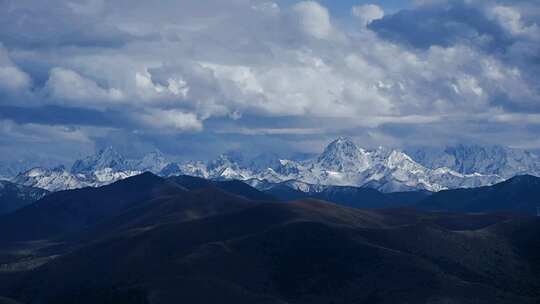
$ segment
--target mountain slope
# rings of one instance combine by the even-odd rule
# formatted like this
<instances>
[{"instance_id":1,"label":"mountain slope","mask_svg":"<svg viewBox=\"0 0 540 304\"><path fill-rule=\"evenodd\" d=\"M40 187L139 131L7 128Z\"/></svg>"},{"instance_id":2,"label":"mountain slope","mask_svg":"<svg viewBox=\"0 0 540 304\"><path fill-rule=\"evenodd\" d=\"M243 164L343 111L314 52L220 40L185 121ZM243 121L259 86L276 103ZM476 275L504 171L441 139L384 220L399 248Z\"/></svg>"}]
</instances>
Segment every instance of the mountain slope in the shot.
<instances>
[{"instance_id":1,"label":"mountain slope","mask_svg":"<svg viewBox=\"0 0 540 304\"><path fill-rule=\"evenodd\" d=\"M76 231L68 235L64 235L60 240L73 244L85 244L91 241L95 241L112 235L127 234L132 234L132 231L144 230L168 223L177 222L190 221L211 216L218 214L225 214L234 212L250 206L257 202L222 190L216 187L205 187L175 194L156 197L147 201L137 203L124 209L115 216L103 220L83 230Z\"/></svg>"},{"instance_id":2,"label":"mountain slope","mask_svg":"<svg viewBox=\"0 0 540 304\"><path fill-rule=\"evenodd\" d=\"M40 199L44 196L50 192L42 189L24 186L5 181L0 181L0 215L12 212L16 210L26 206Z\"/></svg>"},{"instance_id":3,"label":"mountain slope","mask_svg":"<svg viewBox=\"0 0 540 304\"><path fill-rule=\"evenodd\" d=\"M137 203L142 202L158 197L185 192L185 189L173 183L167 181L150 173L146 173L122 180L107 186L96 188L85 188L53 193L33 204L18 210L11 214L0 217L0 242L35 240L77 231L110 217L117 215L121 211Z\"/></svg>"},{"instance_id":4,"label":"mountain slope","mask_svg":"<svg viewBox=\"0 0 540 304\"><path fill-rule=\"evenodd\" d=\"M318 199L334 203L345 206L359 208L382 208L411 206L425 199L431 193L423 191L417 191L386 193L370 188L364 188L348 186L326 186L322 187L313 185L285 182L268 187L263 191L283 201L288 201L309 198Z\"/></svg>"},{"instance_id":5,"label":"mountain slope","mask_svg":"<svg viewBox=\"0 0 540 304\"><path fill-rule=\"evenodd\" d=\"M444 223L448 215L389 210L369 211L348 208L313 200L282 204L255 204L236 211L187 221L172 221L146 229L139 229L108 236L57 258L23 276L6 296L27 303L102 303L108 299L114 299L114 303L244 303L516 303L536 303L540 297L540 275L536 270L540 252L535 234L540 232L540 221L536 219L502 219L465 231L461 225L454 230L437 223ZM477 216L460 216L462 222L475 221Z\"/></svg>"},{"instance_id":6,"label":"mountain slope","mask_svg":"<svg viewBox=\"0 0 540 304\"><path fill-rule=\"evenodd\" d=\"M186 175L169 177L168 180L172 181L190 190L196 190L214 187L222 190L251 200L264 201L275 201L276 198L249 185L241 181L235 180L214 181Z\"/></svg>"},{"instance_id":7,"label":"mountain slope","mask_svg":"<svg viewBox=\"0 0 540 304\"><path fill-rule=\"evenodd\" d=\"M540 204L540 178L528 174L523 176L517 176L508 180L492 186L468 189L458 189L442 191L432 195L418 205L421 208L436 210L444 210L466 212L483 212L506 211L535 215Z\"/></svg>"}]
</instances>

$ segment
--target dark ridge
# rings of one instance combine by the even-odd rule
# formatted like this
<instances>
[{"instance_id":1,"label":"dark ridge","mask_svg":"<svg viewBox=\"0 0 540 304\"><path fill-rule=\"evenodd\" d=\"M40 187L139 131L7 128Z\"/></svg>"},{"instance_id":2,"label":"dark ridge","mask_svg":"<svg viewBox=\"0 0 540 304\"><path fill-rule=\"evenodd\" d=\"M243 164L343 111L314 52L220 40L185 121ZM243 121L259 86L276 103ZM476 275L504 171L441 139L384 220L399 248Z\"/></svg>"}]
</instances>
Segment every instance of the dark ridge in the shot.
<instances>
[{"instance_id":1,"label":"dark ridge","mask_svg":"<svg viewBox=\"0 0 540 304\"><path fill-rule=\"evenodd\" d=\"M213 186L213 185L212 181L202 178L192 176L184 175L178 175L180 176L176 176L168 177L168 179L188 189L189 190L193 190L200 189Z\"/></svg>"},{"instance_id":2,"label":"dark ridge","mask_svg":"<svg viewBox=\"0 0 540 304\"><path fill-rule=\"evenodd\" d=\"M292 188L285 184L277 184L264 192L284 201L296 200L306 198L313 198L327 201L350 207L361 208L379 208L400 207L413 206L424 199L432 193L425 191L397 192L395 193L383 193L375 189L347 186L329 186L321 192L303 192Z\"/></svg>"},{"instance_id":3,"label":"dark ridge","mask_svg":"<svg viewBox=\"0 0 540 304\"><path fill-rule=\"evenodd\" d=\"M218 181L214 181L192 176L181 175L179 176L169 177L168 179L190 190L196 190L211 187L215 187L225 191L251 200L264 201L276 201L276 198L268 194L258 190L241 181L236 180Z\"/></svg>"},{"instance_id":4,"label":"dark ridge","mask_svg":"<svg viewBox=\"0 0 540 304\"><path fill-rule=\"evenodd\" d=\"M118 233L90 243L70 253L66 254L31 272L17 282L8 296L27 303L70 303L81 293L99 304L112 297L120 302L129 299L135 301L152 299L151 303L213 303L218 299L224 303L345 303L427 303L436 299L445 299L436 303L506 303L531 304L540 299L540 275L536 270L539 252L535 235L540 230L540 221L528 219L504 219L480 230L452 231L437 224L448 214L423 213L412 210L360 210L314 200L302 200L287 204L277 203L255 204L239 210L191 220L172 221L131 233ZM464 222L470 216L462 215Z\"/></svg>"},{"instance_id":5,"label":"dark ridge","mask_svg":"<svg viewBox=\"0 0 540 304\"><path fill-rule=\"evenodd\" d=\"M529 175L524 175L515 177L495 185L476 188L447 190L436 193L427 198L418 204L419 208L430 210L436 210L462 212L512 212L531 215L536 215L537 207L540 207L540 178Z\"/></svg>"},{"instance_id":6,"label":"dark ridge","mask_svg":"<svg viewBox=\"0 0 540 304\"><path fill-rule=\"evenodd\" d=\"M188 190L150 173L143 174L125 179L106 186L95 188L91 187L80 189L56 192L46 196L37 202L0 218L0 243L19 241L37 240L80 230L90 226L98 222L116 215L124 209L153 198L181 193Z\"/></svg>"},{"instance_id":7,"label":"dark ridge","mask_svg":"<svg viewBox=\"0 0 540 304\"><path fill-rule=\"evenodd\" d=\"M28 304L57 303L271 303L305 304L310 303L497 303L532 304L540 301L540 219L504 213L468 214L464 213L420 211L412 208L358 209L313 198L282 202L259 202L225 190L246 193L244 184L209 181L193 178L163 179L151 174L143 174L108 186L53 193L39 202L0 219L0 235L7 238L8 232L17 236L13 240L33 240L36 235L44 237L42 241L14 243L0 246L0 295ZM358 203L366 192L377 199L389 197L372 189L333 188L327 195L359 195L349 204ZM26 226L43 229L40 233L17 234ZM527 182L530 188L536 184Z\"/></svg>"}]
</instances>

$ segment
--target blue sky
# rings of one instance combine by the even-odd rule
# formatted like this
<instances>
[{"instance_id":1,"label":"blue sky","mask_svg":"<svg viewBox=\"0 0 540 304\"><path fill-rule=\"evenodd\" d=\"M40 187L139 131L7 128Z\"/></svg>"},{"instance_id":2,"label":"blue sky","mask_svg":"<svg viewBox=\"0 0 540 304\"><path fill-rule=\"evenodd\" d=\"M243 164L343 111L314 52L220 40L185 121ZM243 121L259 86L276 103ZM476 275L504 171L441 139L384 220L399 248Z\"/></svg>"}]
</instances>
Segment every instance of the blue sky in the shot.
<instances>
[{"instance_id":1,"label":"blue sky","mask_svg":"<svg viewBox=\"0 0 540 304\"><path fill-rule=\"evenodd\" d=\"M135 0L55 0L49 3L34 0L0 1L0 162L43 160L67 163L111 144L127 154L139 154L156 149L181 159L205 159L230 150L243 150L253 154L270 151L284 155L318 152L327 142L340 135L351 136L363 147L445 146L458 143L500 145L536 150L540 148L540 84L537 76L540 71L540 5L535 1L483 0L362 1L216 0L180 1L164 0L156 4Z\"/></svg>"}]
</instances>

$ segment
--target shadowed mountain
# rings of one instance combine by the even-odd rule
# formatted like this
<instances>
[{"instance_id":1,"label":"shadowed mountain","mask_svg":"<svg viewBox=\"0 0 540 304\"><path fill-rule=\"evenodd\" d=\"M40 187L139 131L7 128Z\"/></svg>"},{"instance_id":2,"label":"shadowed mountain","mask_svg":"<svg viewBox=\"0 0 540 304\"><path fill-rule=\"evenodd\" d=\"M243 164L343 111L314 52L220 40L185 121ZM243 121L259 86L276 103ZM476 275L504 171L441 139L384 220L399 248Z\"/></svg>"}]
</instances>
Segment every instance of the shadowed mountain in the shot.
<instances>
[{"instance_id":1,"label":"shadowed mountain","mask_svg":"<svg viewBox=\"0 0 540 304\"><path fill-rule=\"evenodd\" d=\"M20 302L14 301L14 300L2 297L0 297L0 304L21 304Z\"/></svg>"},{"instance_id":2,"label":"shadowed mountain","mask_svg":"<svg viewBox=\"0 0 540 304\"><path fill-rule=\"evenodd\" d=\"M535 215L540 204L540 178L528 175L524 175L515 177L495 185L469 189L458 189L443 191L433 194L417 205L424 209L466 212L512 212Z\"/></svg>"},{"instance_id":3,"label":"shadowed mountain","mask_svg":"<svg viewBox=\"0 0 540 304\"><path fill-rule=\"evenodd\" d=\"M0 218L0 232L5 241L44 239L39 242L13 243L0 247L0 295L25 304L44 303L135 303L148 304L189 303L287 303L295 304L350 303L502 303L531 304L540 301L540 219L500 214L431 213L408 209L357 209L313 199L306 199L284 203L268 203L247 199L244 185L230 187L235 193L227 192L216 182L184 177L163 179L151 174L143 174L100 188L88 188L51 194L37 203Z\"/></svg>"},{"instance_id":4,"label":"shadowed mountain","mask_svg":"<svg viewBox=\"0 0 540 304\"><path fill-rule=\"evenodd\" d=\"M297 200L309 197L309 193L305 192L295 189L284 183L281 183L274 185L268 189L264 190L264 192L277 198L282 201L290 201Z\"/></svg>"},{"instance_id":5,"label":"shadowed mountain","mask_svg":"<svg viewBox=\"0 0 540 304\"><path fill-rule=\"evenodd\" d=\"M283 201L287 201L308 198L318 199L336 203L345 206L359 208L379 208L398 207L411 206L421 201L432 193L425 191L397 192L391 193L383 193L377 190L369 188L363 188L348 186L327 186L321 191L315 191L303 192L290 187L286 184L282 183L265 190L266 193L275 197Z\"/></svg>"},{"instance_id":6,"label":"shadowed mountain","mask_svg":"<svg viewBox=\"0 0 540 304\"><path fill-rule=\"evenodd\" d=\"M113 234L61 256L22 276L5 295L25 303L217 303L502 303L536 303L540 298L539 246L536 237L540 231L540 220L533 218L514 218L484 215L429 214L406 209L384 210L364 210L349 208L314 200L304 200L286 204L278 203L249 204L235 211L189 220L171 218L163 223ZM465 228L471 221L476 223L474 228Z\"/></svg>"},{"instance_id":7,"label":"shadowed mountain","mask_svg":"<svg viewBox=\"0 0 540 304\"><path fill-rule=\"evenodd\" d=\"M123 233L129 234L139 229L147 229L151 227L168 223L188 221L207 217L218 214L224 214L237 211L252 205L256 202L211 186L206 188L196 189L181 194L166 196L162 196L143 202L137 204L124 210L116 216L102 221L82 231L77 231L69 235L65 235L61 240L74 244L79 243L84 243L106 237L112 235L119 235Z\"/></svg>"},{"instance_id":8,"label":"shadowed mountain","mask_svg":"<svg viewBox=\"0 0 540 304\"><path fill-rule=\"evenodd\" d=\"M212 187L215 187L227 192L252 200L265 201L275 201L276 198L264 192L258 190L241 181L236 180L214 181L192 176L182 175L170 177L168 179L190 190L194 190Z\"/></svg>"},{"instance_id":9,"label":"shadowed mountain","mask_svg":"<svg viewBox=\"0 0 540 304\"><path fill-rule=\"evenodd\" d=\"M84 230L85 239L96 236L98 232L102 233L114 231L119 228L149 225L170 220L184 220L197 218L217 213L234 211L254 201L274 201L274 198L240 181L212 181L194 177L181 176L165 179L149 173L146 173L97 188L86 188L53 193L33 205L23 208L12 214L0 218L0 242L28 241L33 240L48 239L65 235L81 237L78 232Z\"/></svg>"},{"instance_id":10,"label":"shadowed mountain","mask_svg":"<svg viewBox=\"0 0 540 304\"><path fill-rule=\"evenodd\" d=\"M0 181L0 215L12 212L16 210L26 206L38 200L44 196L49 193L47 190L19 185L6 181Z\"/></svg>"},{"instance_id":11,"label":"shadowed mountain","mask_svg":"<svg viewBox=\"0 0 540 304\"><path fill-rule=\"evenodd\" d=\"M149 173L145 173L137 176L116 182L110 185L97 188L86 188L53 193L33 204L18 210L13 213L0 217L0 242L36 240L73 232L83 229L105 219L118 215L121 211L138 203L144 202L157 197L175 195L188 191L176 184Z\"/></svg>"}]
</instances>

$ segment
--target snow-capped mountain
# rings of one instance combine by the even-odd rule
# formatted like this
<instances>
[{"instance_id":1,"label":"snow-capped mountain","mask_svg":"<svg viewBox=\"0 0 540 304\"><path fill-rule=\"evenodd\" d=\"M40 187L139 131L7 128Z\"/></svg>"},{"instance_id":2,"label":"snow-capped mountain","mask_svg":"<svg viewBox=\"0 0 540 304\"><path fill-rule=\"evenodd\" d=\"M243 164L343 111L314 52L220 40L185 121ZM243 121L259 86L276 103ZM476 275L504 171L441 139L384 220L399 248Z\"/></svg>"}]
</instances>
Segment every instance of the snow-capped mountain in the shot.
<instances>
[{"instance_id":1,"label":"snow-capped mountain","mask_svg":"<svg viewBox=\"0 0 540 304\"><path fill-rule=\"evenodd\" d=\"M14 183L30 187L35 187L47 190L53 192L63 190L75 189L87 187L96 187L106 185L125 178L140 174L142 171L115 171L110 168L106 168L84 174L74 174L61 167L59 168L49 169L37 167L19 174L11 180Z\"/></svg>"},{"instance_id":2,"label":"snow-capped mountain","mask_svg":"<svg viewBox=\"0 0 540 304\"><path fill-rule=\"evenodd\" d=\"M9 180L13 178L21 172L23 172L35 167L41 166L56 167L58 163L52 159L37 156L32 158L25 157L12 161L0 161L0 180Z\"/></svg>"},{"instance_id":3,"label":"snow-capped mountain","mask_svg":"<svg viewBox=\"0 0 540 304\"><path fill-rule=\"evenodd\" d=\"M186 175L204 178L209 178L210 174L208 172L207 164L201 161L192 161L188 162L180 163L173 162L166 165L158 174L158 175L166 177L174 176L179 175Z\"/></svg>"},{"instance_id":4,"label":"snow-capped mountain","mask_svg":"<svg viewBox=\"0 0 540 304\"><path fill-rule=\"evenodd\" d=\"M313 159L302 162L282 161L282 166L273 170L281 180L296 180L317 185L363 186L377 189L384 192L407 191L421 189L432 191L439 191L444 189L466 187L491 184L501 181L500 177L495 175L461 174L448 168L430 169L419 164L406 154L400 151L381 148L373 150L367 150L359 148L348 138L338 138L327 147L321 155Z\"/></svg>"},{"instance_id":5,"label":"snow-capped mountain","mask_svg":"<svg viewBox=\"0 0 540 304\"><path fill-rule=\"evenodd\" d=\"M415 148L407 149L407 153L416 161L425 166L432 169L446 167L460 173L467 174L477 173L484 174L495 174L507 179L517 175L527 174L540 176L540 157L528 151L497 146L464 145L463 144L440 149L438 148Z\"/></svg>"},{"instance_id":6,"label":"snow-capped mountain","mask_svg":"<svg viewBox=\"0 0 540 304\"><path fill-rule=\"evenodd\" d=\"M211 178L218 179L232 179L245 180L251 178L255 173L254 169L242 165L243 159L237 155L224 154L220 156L215 160L210 162L207 167L207 170Z\"/></svg>"},{"instance_id":7,"label":"snow-capped mountain","mask_svg":"<svg viewBox=\"0 0 540 304\"><path fill-rule=\"evenodd\" d=\"M105 169L109 168L114 171L122 171L131 169L128 161L124 160L126 159L112 147L107 147L96 154L85 158L85 159L75 161L71 169L71 173L76 174L86 174Z\"/></svg>"},{"instance_id":8,"label":"snow-capped mountain","mask_svg":"<svg viewBox=\"0 0 540 304\"><path fill-rule=\"evenodd\" d=\"M401 151L382 148L368 150L360 148L350 139L341 137L329 144L320 155L304 161L282 160L270 162L271 166L265 167L249 166L250 162L237 156L223 155L216 160L206 164L200 162L196 163L176 164L168 166L166 176L182 174L214 179L236 179L243 180L260 189L279 183L301 191L308 189L313 192L312 187L335 185L340 186L360 186L374 188L384 192L408 191L421 189L432 191L439 191L443 189L489 185L503 180L498 175L466 174L459 173L448 168L429 169L423 166Z\"/></svg>"},{"instance_id":9,"label":"snow-capped mountain","mask_svg":"<svg viewBox=\"0 0 540 304\"><path fill-rule=\"evenodd\" d=\"M52 191L80 188L91 186L90 182L81 176L77 176L69 172L63 167L59 167L51 169L37 167L19 174L11 181L17 184L31 187L35 187Z\"/></svg>"},{"instance_id":10,"label":"snow-capped mountain","mask_svg":"<svg viewBox=\"0 0 540 304\"><path fill-rule=\"evenodd\" d=\"M127 160L119 153L111 147L108 148L101 150L96 154L88 157L84 159L75 161L69 172L65 167L61 166L51 169L37 167L21 173L12 179L13 182L22 185L40 188L52 191L66 190L87 187L93 187L105 185L144 172L136 167L140 165L151 166L157 166L148 160L155 159L154 155L136 162Z\"/></svg>"},{"instance_id":11,"label":"snow-capped mountain","mask_svg":"<svg viewBox=\"0 0 540 304\"><path fill-rule=\"evenodd\" d=\"M140 160L130 161L129 169L133 171L148 172L157 173L163 170L169 163L164 155L160 151L156 150L147 154Z\"/></svg>"},{"instance_id":12,"label":"snow-capped mountain","mask_svg":"<svg viewBox=\"0 0 540 304\"><path fill-rule=\"evenodd\" d=\"M330 172L362 172L369 168L372 164L372 160L368 151L358 147L351 140L341 137L328 145L320 156L316 160L315 164L319 167Z\"/></svg>"},{"instance_id":13,"label":"snow-capped mountain","mask_svg":"<svg viewBox=\"0 0 540 304\"><path fill-rule=\"evenodd\" d=\"M147 171L163 176L188 175L211 179L236 179L245 181L260 189L272 184L282 184L301 191L308 188L313 191L313 187L336 186L351 186L372 188L385 192L420 190L437 191L447 189L475 187L494 184L517 174L540 172L540 162L537 157L530 153L518 150L499 148L468 148L463 146L453 149L448 148L438 152L418 149L410 156L406 152L381 147L376 149L364 149L357 146L351 139L340 137L328 145L321 154L305 160L280 159L276 156L268 154L249 159L238 153L225 154L212 161L171 162L159 151L152 152L139 159L128 159L110 147L84 159L76 161L69 171L63 168L50 169L36 168L20 174L13 181L24 185L38 187L52 191L90 186L100 186Z\"/></svg>"}]
</instances>

